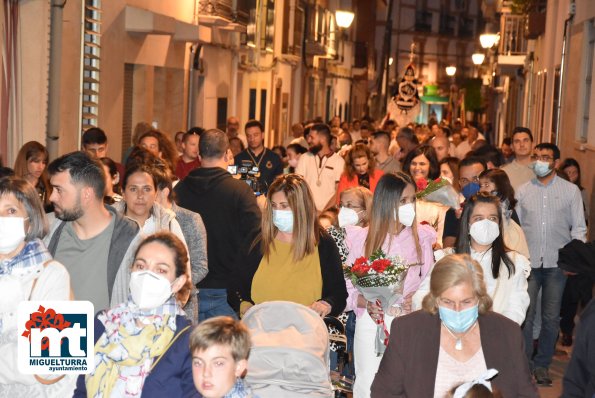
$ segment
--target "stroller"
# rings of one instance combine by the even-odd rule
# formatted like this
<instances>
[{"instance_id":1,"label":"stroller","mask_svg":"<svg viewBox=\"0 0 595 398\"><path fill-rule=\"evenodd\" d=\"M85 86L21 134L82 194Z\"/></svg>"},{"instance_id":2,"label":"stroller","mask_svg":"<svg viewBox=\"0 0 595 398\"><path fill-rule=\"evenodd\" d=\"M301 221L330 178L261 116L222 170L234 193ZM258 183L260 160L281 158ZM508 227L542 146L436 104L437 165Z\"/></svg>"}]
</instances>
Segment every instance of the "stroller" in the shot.
<instances>
[{"instance_id":1,"label":"stroller","mask_svg":"<svg viewBox=\"0 0 595 398\"><path fill-rule=\"evenodd\" d=\"M250 355L246 379L255 394L261 398L277 397L292 398L315 397L331 398L334 396L329 375L329 338L326 325L316 313L303 305L281 301L273 301L254 306L247 312L242 320L251 332L253 346Z\"/></svg>"}]
</instances>

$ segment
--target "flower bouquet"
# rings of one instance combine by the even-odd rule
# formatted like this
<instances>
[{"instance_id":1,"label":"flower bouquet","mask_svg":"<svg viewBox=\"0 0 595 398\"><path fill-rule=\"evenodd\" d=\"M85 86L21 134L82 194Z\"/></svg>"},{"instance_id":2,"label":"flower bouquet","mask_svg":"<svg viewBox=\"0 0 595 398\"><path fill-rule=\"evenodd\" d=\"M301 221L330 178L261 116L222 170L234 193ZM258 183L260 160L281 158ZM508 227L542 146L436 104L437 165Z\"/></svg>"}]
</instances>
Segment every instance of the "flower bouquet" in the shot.
<instances>
[{"instance_id":1,"label":"flower bouquet","mask_svg":"<svg viewBox=\"0 0 595 398\"><path fill-rule=\"evenodd\" d=\"M459 196L447 179L439 177L434 180L429 181L423 178L416 181L417 191L416 195L417 199L423 199L429 202L436 202L452 208L457 209L460 207Z\"/></svg>"},{"instance_id":2,"label":"flower bouquet","mask_svg":"<svg viewBox=\"0 0 595 398\"><path fill-rule=\"evenodd\" d=\"M393 257L388 257L380 248L370 256L370 258L361 257L355 260L354 264L350 266L344 264L344 274L352 283L367 301L374 302L380 305L385 313L396 303L403 298L403 293L404 281L409 267L401 257L397 256ZM388 343L389 334L383 317L378 324L375 345L376 354L380 356L384 353L385 348Z\"/></svg>"}]
</instances>

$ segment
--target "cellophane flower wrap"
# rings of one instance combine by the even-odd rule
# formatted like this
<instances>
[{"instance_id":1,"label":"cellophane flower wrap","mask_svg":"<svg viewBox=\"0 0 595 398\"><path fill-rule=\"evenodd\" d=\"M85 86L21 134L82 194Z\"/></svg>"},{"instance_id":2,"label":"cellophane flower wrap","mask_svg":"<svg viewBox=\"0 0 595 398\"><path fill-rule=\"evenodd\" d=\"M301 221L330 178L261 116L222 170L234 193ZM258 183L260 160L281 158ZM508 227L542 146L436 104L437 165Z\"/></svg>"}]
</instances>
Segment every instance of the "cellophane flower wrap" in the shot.
<instances>
[{"instance_id":1,"label":"cellophane flower wrap","mask_svg":"<svg viewBox=\"0 0 595 398\"><path fill-rule=\"evenodd\" d=\"M363 257L357 258L351 266L344 264L344 274L346 278L350 279L355 288L360 292L367 301L379 303L385 313L391 307L403 298L404 281L409 267L404 260L400 256L388 257L380 248L368 258ZM375 350L377 355L382 355L388 342L389 334L383 317L378 323L378 327L375 344Z\"/></svg>"},{"instance_id":2,"label":"cellophane flower wrap","mask_svg":"<svg viewBox=\"0 0 595 398\"><path fill-rule=\"evenodd\" d=\"M423 199L429 202L439 203L452 208L457 209L460 207L459 196L449 181L441 177L439 177L434 180L427 181L427 180L423 178L416 181L417 190L416 195L417 199Z\"/></svg>"}]
</instances>

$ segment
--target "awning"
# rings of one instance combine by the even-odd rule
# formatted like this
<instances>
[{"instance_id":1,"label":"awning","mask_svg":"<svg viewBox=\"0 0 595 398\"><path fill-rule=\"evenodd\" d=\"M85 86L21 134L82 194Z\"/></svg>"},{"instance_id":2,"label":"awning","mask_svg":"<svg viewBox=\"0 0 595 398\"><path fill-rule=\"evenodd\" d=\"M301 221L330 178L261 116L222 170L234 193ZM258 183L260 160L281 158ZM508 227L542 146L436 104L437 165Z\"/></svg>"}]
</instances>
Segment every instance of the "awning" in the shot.
<instances>
[{"instance_id":1,"label":"awning","mask_svg":"<svg viewBox=\"0 0 595 398\"><path fill-rule=\"evenodd\" d=\"M449 101L449 97L445 97L434 95L424 95L420 97L421 101L425 102L427 104L447 104Z\"/></svg>"}]
</instances>

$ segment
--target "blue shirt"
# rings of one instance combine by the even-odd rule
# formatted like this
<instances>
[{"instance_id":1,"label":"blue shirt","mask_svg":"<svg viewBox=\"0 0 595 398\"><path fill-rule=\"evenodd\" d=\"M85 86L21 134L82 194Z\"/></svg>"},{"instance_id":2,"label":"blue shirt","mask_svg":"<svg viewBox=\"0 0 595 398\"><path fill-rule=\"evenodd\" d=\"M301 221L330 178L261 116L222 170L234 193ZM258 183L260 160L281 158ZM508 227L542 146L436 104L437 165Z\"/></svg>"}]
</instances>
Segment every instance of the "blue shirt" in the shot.
<instances>
[{"instance_id":1,"label":"blue shirt","mask_svg":"<svg viewBox=\"0 0 595 398\"><path fill-rule=\"evenodd\" d=\"M516 194L517 203L516 210L529 247L531 266L535 268L552 268L557 267L558 251L573 239L586 241L586 227L581 194L577 186L561 178L556 175L548 184L544 185L535 178L520 186Z\"/></svg>"}]
</instances>

